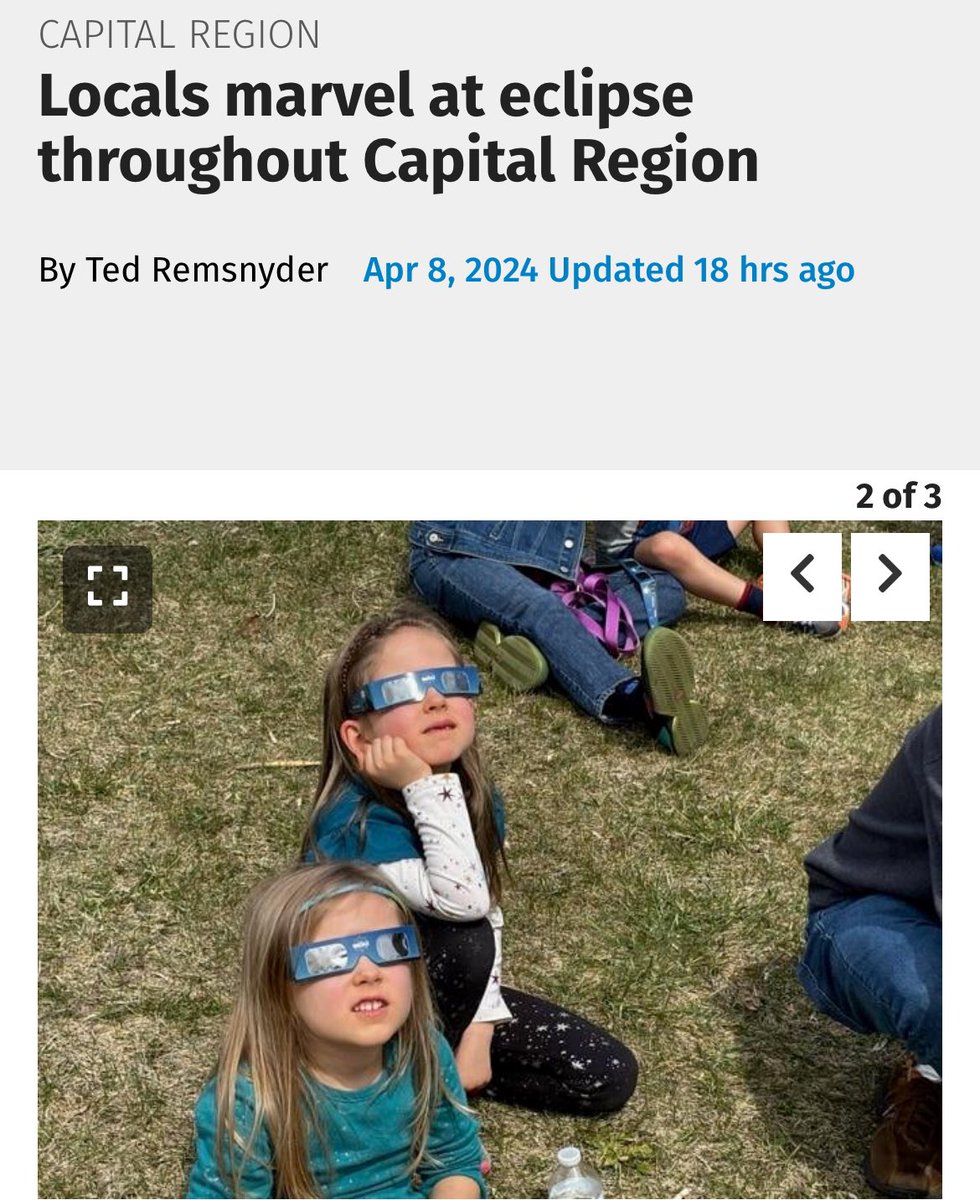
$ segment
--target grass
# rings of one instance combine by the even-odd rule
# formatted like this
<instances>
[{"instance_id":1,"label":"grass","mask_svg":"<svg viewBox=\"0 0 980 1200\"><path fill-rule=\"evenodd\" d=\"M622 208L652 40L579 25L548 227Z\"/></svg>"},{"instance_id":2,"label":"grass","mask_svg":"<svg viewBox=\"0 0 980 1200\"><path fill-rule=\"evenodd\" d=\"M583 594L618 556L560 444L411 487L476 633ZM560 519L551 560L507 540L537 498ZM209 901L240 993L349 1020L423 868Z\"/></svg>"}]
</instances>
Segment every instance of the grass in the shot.
<instances>
[{"instance_id":1,"label":"grass","mask_svg":"<svg viewBox=\"0 0 980 1200\"><path fill-rule=\"evenodd\" d=\"M507 800L512 878L506 894L505 977L584 1013L628 1041L642 1063L638 1093L622 1113L602 1120L577 1120L479 1104L496 1196L544 1196L555 1148L575 1142L601 1166L608 1196L869 1196L859 1168L871 1130L876 1079L896 1056L893 1044L852 1035L813 1013L792 975L807 904L801 857L858 803L897 749L904 732L941 698L941 572L933 571L931 623L857 625L833 643L798 637L694 600L679 627L694 647L711 740L692 760L667 757L641 730L602 728L553 691L515 697L490 683L480 703L479 738ZM322 669L352 626L408 593L403 523L46 523L39 529L39 1189L45 1196L183 1195L192 1147L192 1104L210 1069L234 984L242 904L252 886L293 859L298 848L316 769L240 769L254 761L318 759ZM60 552L72 543L142 543L154 552L154 626L142 635L71 635L60 627ZM761 567L752 550L738 549L731 567L747 577Z\"/></svg>"}]
</instances>

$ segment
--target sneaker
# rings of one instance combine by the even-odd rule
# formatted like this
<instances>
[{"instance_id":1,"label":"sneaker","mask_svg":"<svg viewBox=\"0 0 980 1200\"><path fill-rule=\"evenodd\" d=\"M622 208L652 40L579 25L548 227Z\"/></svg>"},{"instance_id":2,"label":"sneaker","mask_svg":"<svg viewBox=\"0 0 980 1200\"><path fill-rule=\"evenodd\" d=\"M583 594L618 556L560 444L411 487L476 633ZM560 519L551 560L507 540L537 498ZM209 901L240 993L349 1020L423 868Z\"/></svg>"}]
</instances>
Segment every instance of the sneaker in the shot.
<instances>
[{"instance_id":1,"label":"sneaker","mask_svg":"<svg viewBox=\"0 0 980 1200\"><path fill-rule=\"evenodd\" d=\"M874 1190L888 1197L940 1197L942 1189L942 1084L924 1078L908 1060L896 1069L889 1080L885 1095L881 1122L873 1137L864 1167L865 1178Z\"/></svg>"},{"instance_id":2,"label":"sneaker","mask_svg":"<svg viewBox=\"0 0 980 1200\"><path fill-rule=\"evenodd\" d=\"M842 573L842 613L840 621L794 621L782 623L784 627L796 632L827 639L836 637L842 632L847 629L850 623L850 613L851 583L849 575ZM761 575L756 582L756 586L763 588L763 578Z\"/></svg>"},{"instance_id":3,"label":"sneaker","mask_svg":"<svg viewBox=\"0 0 980 1200\"><path fill-rule=\"evenodd\" d=\"M826 639L838 637L844 627L841 622L833 621L793 621L783 623L784 627L792 631Z\"/></svg>"},{"instance_id":4,"label":"sneaker","mask_svg":"<svg viewBox=\"0 0 980 1200\"><path fill-rule=\"evenodd\" d=\"M488 622L484 622L479 625L474 641L474 657L478 665L491 672L493 676L515 691L529 691L539 686L547 680L549 672L548 664L543 654L531 641L520 635L503 635L498 627Z\"/></svg>"},{"instance_id":5,"label":"sneaker","mask_svg":"<svg viewBox=\"0 0 980 1200\"><path fill-rule=\"evenodd\" d=\"M665 748L680 756L690 755L706 741L708 726L707 716L699 703L691 698L694 684L694 665L689 645L679 634L665 627L656 627L644 637L641 653L641 672L648 713L658 726L657 739Z\"/></svg>"}]
</instances>

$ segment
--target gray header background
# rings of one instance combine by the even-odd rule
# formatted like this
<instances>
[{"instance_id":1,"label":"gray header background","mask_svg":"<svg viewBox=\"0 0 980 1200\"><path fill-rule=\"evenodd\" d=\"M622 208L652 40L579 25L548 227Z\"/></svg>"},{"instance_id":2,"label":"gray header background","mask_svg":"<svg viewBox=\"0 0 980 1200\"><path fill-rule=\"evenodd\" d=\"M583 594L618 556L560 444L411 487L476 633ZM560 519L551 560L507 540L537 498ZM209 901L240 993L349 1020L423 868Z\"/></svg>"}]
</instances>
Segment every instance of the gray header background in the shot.
<instances>
[{"instance_id":1,"label":"gray header background","mask_svg":"<svg viewBox=\"0 0 980 1200\"><path fill-rule=\"evenodd\" d=\"M125 9L125 17L164 18L178 50L43 50L37 34L43 18L109 17L62 1L17 10L6 31L8 109L16 116L6 150L13 382L17 406L3 463L48 467L265 466L885 466L925 457L952 467L970 464L972 441L955 433L976 383L967 371L968 196L966 32L940 10L916 4L656 3L497 3L490 8L438 2L264 8L244 1L218 13L185 2ZM227 184L212 196L194 196L181 184L44 184L35 149L68 133L85 146L203 146L229 134L252 148L324 145L333 137L349 146L348 184ZM372 183L359 166L363 146L384 135L403 145L465 147L471 129L511 147L552 134L559 183L454 185L437 198L425 184ZM754 146L760 159L757 184L682 184L656 197L631 184L571 182L571 143L576 136L639 149L668 143L681 128L695 146ZM506 118L495 99L506 81L540 82L585 64L598 80L688 82L695 93L692 116L619 119L602 134L591 119ZM224 115L223 84L228 79L393 81L403 67L413 71L415 118L230 119ZM167 69L207 83L213 111L205 118L40 118L40 74L50 70L62 97L74 81L159 80ZM82 278L85 255L230 261L280 259L288 255L331 263L324 285L94 285ZM686 259L683 285L462 285L465 256L531 256L544 273L551 254L591 258ZM319 19L320 50L188 50L190 16ZM700 284L693 277L696 257L849 261L858 275L848 286ZM401 260L444 256L458 268L453 291L421 281L390 292L360 282L371 255ZM426 114L430 82L469 75L484 81L485 118L434 119ZM38 282L41 255L80 263L69 289Z\"/></svg>"}]
</instances>

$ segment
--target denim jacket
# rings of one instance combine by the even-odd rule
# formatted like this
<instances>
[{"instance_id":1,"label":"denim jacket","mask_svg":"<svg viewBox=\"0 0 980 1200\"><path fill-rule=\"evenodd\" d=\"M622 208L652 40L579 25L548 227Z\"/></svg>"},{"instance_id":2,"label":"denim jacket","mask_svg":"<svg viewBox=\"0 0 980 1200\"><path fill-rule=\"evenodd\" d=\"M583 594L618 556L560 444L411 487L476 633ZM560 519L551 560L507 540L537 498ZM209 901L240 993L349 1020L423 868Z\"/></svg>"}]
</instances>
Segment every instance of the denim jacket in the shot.
<instances>
[{"instance_id":1,"label":"denim jacket","mask_svg":"<svg viewBox=\"0 0 980 1200\"><path fill-rule=\"evenodd\" d=\"M585 537L585 523L572 521L417 521L411 525L409 536L412 547L429 552L461 555L501 562L517 567L538 569L560 578L574 579L582 556Z\"/></svg>"},{"instance_id":2,"label":"denim jacket","mask_svg":"<svg viewBox=\"0 0 980 1200\"><path fill-rule=\"evenodd\" d=\"M585 523L572 521L419 521L412 523L409 533L413 559L433 554L452 555L489 560L519 568L533 568L562 579L575 580L581 561L585 538ZM685 609L685 593L680 583L666 572L642 568L643 582L633 575L639 568L630 560L607 572L610 586L630 610L640 636L655 625L675 623Z\"/></svg>"}]
</instances>

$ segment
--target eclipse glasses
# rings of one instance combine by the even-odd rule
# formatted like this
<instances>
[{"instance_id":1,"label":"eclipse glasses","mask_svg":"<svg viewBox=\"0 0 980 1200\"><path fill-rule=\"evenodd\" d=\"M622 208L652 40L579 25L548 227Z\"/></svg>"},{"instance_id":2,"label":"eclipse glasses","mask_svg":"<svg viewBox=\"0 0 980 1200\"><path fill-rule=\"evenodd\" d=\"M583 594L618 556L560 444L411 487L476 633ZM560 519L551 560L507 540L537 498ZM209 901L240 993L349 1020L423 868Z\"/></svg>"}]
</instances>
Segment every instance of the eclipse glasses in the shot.
<instances>
[{"instance_id":1,"label":"eclipse glasses","mask_svg":"<svg viewBox=\"0 0 980 1200\"><path fill-rule=\"evenodd\" d=\"M319 942L301 944L290 949L291 966L293 979L298 982L326 976L340 975L353 971L360 958L365 956L378 966L386 966L419 958L421 953L415 929L408 924Z\"/></svg>"},{"instance_id":2,"label":"eclipse glasses","mask_svg":"<svg viewBox=\"0 0 980 1200\"><path fill-rule=\"evenodd\" d=\"M439 668L429 668L370 681L353 693L348 702L348 711L353 717L372 711L382 711L402 704L421 701L431 687L444 696L475 696L481 693L481 682L478 669L474 666L454 666Z\"/></svg>"}]
</instances>

